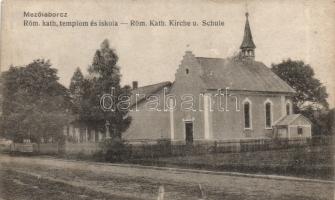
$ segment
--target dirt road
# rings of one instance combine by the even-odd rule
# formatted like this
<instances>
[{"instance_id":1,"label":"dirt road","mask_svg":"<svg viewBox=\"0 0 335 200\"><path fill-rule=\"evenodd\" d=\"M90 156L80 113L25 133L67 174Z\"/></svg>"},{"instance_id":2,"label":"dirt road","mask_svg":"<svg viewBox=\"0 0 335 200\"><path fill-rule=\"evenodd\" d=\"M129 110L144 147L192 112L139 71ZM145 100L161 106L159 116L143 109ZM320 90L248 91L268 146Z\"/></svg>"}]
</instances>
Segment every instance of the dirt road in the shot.
<instances>
[{"instance_id":1,"label":"dirt road","mask_svg":"<svg viewBox=\"0 0 335 200\"><path fill-rule=\"evenodd\" d=\"M156 199L159 185L163 185L165 190L165 199L195 200L199 198L200 194L198 187L200 183L207 198L205 199L236 200L243 199L266 200L270 199L285 200L334 199L334 184L326 183L268 179L200 173L163 170L145 168L114 166L96 163L71 161L38 157L11 157L4 155L0 155L1 189L0 197L3 199L46 199L42 197L51 197L47 199ZM35 198L28 198L27 194L36 194Z\"/></svg>"}]
</instances>

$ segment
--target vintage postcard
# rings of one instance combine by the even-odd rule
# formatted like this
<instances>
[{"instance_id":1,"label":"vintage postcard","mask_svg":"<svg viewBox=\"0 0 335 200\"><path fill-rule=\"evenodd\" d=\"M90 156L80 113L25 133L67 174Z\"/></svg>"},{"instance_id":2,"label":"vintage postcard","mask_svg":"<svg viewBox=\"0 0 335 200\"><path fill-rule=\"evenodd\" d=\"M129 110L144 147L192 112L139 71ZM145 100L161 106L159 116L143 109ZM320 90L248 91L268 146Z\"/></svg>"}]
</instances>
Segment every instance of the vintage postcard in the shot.
<instances>
[{"instance_id":1,"label":"vintage postcard","mask_svg":"<svg viewBox=\"0 0 335 200\"><path fill-rule=\"evenodd\" d=\"M91 200L105 199L126 200L330 200L335 198L334 160L335 156L335 0L184 0L1 0L0 103L0 200L60 199Z\"/></svg>"}]
</instances>

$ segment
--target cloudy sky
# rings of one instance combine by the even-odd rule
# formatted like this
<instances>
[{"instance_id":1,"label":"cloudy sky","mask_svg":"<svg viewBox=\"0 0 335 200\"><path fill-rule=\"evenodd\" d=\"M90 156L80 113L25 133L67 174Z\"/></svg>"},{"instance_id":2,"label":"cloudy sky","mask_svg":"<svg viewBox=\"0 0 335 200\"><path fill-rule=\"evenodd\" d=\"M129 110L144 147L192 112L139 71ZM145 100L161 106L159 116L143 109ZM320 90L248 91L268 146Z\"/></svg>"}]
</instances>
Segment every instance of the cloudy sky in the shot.
<instances>
[{"instance_id":1,"label":"cloudy sky","mask_svg":"<svg viewBox=\"0 0 335 200\"><path fill-rule=\"evenodd\" d=\"M108 39L120 58L119 63L123 77L122 84L129 84L134 80L138 80L140 86L169 80L173 82L175 72L186 50L191 50L196 56L209 57L227 57L237 52L242 40L246 9L250 14L249 18L256 49L256 60L264 62L268 66L288 58L303 60L314 68L317 76L327 87L328 91L331 95L330 102L333 107L335 86L334 82L335 46L335 2L330 0L312 1L294 0L274 1L255 0L243 1L220 1L190 0L180 1L174 0L156 1L142 0L105 1L63 0L58 1L44 0L14 0L3 3L2 17L1 58L1 71L6 70L11 65L24 65L38 58L50 59L53 67L57 68L61 83L67 86L76 67L80 67L84 73L92 60L94 53L104 39ZM224 21L225 25L220 27L181 27L177 28L169 27L132 27L128 25L123 25L116 27L23 27L23 11L38 12L68 12L68 17L63 19L57 18L56 21L81 21L102 20L124 22L132 20L185 20L189 21L216 20Z\"/></svg>"}]
</instances>

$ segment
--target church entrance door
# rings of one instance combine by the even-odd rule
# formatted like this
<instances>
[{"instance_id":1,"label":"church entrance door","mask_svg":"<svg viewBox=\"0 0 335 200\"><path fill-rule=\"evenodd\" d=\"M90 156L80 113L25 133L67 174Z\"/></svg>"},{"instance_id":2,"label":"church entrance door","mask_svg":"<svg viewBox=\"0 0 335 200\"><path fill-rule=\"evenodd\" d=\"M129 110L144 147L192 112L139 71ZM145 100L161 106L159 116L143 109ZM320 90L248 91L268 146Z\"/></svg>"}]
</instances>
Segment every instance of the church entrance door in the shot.
<instances>
[{"instance_id":1,"label":"church entrance door","mask_svg":"<svg viewBox=\"0 0 335 200\"><path fill-rule=\"evenodd\" d=\"M185 129L186 139L185 137L186 141L186 144L193 144L193 123L192 121L189 121L185 122Z\"/></svg>"}]
</instances>

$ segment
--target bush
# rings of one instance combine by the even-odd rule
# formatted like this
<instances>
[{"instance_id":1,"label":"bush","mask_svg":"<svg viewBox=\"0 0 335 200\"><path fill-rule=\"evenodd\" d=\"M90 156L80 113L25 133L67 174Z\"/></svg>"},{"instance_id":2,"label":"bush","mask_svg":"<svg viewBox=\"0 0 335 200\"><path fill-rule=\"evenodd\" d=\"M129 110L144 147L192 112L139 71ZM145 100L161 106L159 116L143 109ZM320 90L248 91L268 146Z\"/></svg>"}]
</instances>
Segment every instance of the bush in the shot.
<instances>
[{"instance_id":1,"label":"bush","mask_svg":"<svg viewBox=\"0 0 335 200\"><path fill-rule=\"evenodd\" d=\"M102 152L101 153L104 160L110 162L120 162L125 160L130 157L131 153L131 149L124 141L117 139L104 139L106 140L102 141L100 145L101 145Z\"/></svg>"}]
</instances>

